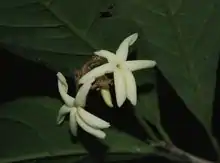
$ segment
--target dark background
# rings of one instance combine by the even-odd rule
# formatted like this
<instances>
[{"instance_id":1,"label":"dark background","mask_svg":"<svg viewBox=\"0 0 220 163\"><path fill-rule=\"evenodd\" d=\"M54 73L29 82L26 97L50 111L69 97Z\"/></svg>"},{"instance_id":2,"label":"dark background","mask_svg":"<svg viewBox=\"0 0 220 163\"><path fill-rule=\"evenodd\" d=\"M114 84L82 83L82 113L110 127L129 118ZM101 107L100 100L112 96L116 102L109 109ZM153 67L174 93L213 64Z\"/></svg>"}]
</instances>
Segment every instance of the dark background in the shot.
<instances>
[{"instance_id":1,"label":"dark background","mask_svg":"<svg viewBox=\"0 0 220 163\"><path fill-rule=\"evenodd\" d=\"M198 122L192 114L188 111L186 107L182 101L177 95L170 85L157 69L158 92L161 111L161 117L163 125L175 144L180 148L191 153L196 155L210 160L216 160L216 155L204 130L202 126ZM48 96L58 98L60 99L59 94L57 90L57 83L56 72L53 71L40 64L24 59L16 55L10 53L4 49L0 49L0 72L1 76L0 85L0 104L16 99L20 97L29 96ZM215 136L220 140L219 125L220 112L219 109L220 105L218 101L220 100L219 82L220 82L220 72L219 67L217 73L216 93L216 97L214 103L213 124L213 128ZM171 162L163 158L153 157L149 157L141 159L127 162L165 162ZM73 94L75 90L74 85L73 78L68 78L70 86L70 90ZM134 125L133 128L137 128Z\"/></svg>"}]
</instances>

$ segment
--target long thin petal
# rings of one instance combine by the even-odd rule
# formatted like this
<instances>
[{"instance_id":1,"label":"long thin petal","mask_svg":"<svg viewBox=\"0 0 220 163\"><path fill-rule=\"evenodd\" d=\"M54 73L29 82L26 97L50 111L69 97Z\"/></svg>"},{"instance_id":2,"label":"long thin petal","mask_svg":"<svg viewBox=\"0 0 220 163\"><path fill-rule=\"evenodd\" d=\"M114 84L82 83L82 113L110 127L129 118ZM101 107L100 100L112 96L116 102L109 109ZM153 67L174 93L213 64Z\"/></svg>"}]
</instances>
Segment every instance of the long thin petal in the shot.
<instances>
[{"instance_id":1,"label":"long thin petal","mask_svg":"<svg viewBox=\"0 0 220 163\"><path fill-rule=\"evenodd\" d=\"M105 63L107 64L104 64L100 66L93 69L84 75L79 81L80 84L82 84L89 80L93 79L91 78L96 78L101 76L107 73L109 73L113 72L114 68L115 70L115 65L110 63Z\"/></svg>"},{"instance_id":2,"label":"long thin petal","mask_svg":"<svg viewBox=\"0 0 220 163\"><path fill-rule=\"evenodd\" d=\"M131 71L127 70L124 70L125 74L126 86L127 97L130 101L132 104L132 105L136 105L137 101L137 91L135 79Z\"/></svg>"},{"instance_id":3,"label":"long thin petal","mask_svg":"<svg viewBox=\"0 0 220 163\"><path fill-rule=\"evenodd\" d=\"M61 124L64 120L65 116L71 111L71 108L65 105L63 105L60 109L58 113L57 120L57 124Z\"/></svg>"},{"instance_id":4,"label":"long thin petal","mask_svg":"<svg viewBox=\"0 0 220 163\"><path fill-rule=\"evenodd\" d=\"M97 117L92 114L88 112L84 109L82 108L78 108L78 110L77 110L79 115L81 118L85 123L93 128L99 129L106 128L110 127L110 124L107 122L98 117Z\"/></svg>"},{"instance_id":5,"label":"long thin petal","mask_svg":"<svg viewBox=\"0 0 220 163\"><path fill-rule=\"evenodd\" d=\"M67 94L67 90L65 86L62 84L60 80L58 80L58 89L61 96L61 97L66 105L70 107L72 107L74 103L75 99Z\"/></svg>"},{"instance_id":6,"label":"long thin petal","mask_svg":"<svg viewBox=\"0 0 220 163\"><path fill-rule=\"evenodd\" d=\"M124 78L123 70L117 69L114 72L114 83L115 87L116 99L118 107L121 107L124 102L126 98L126 90Z\"/></svg>"},{"instance_id":7,"label":"long thin petal","mask_svg":"<svg viewBox=\"0 0 220 163\"><path fill-rule=\"evenodd\" d=\"M65 78L61 72L58 72L57 75L58 80L60 81L64 88L67 93L68 91L68 86L67 82Z\"/></svg>"},{"instance_id":8,"label":"long thin petal","mask_svg":"<svg viewBox=\"0 0 220 163\"><path fill-rule=\"evenodd\" d=\"M64 85L67 87L68 87L66 80L64 76L61 72L58 72L57 75L58 80L60 80L63 84Z\"/></svg>"},{"instance_id":9,"label":"long thin petal","mask_svg":"<svg viewBox=\"0 0 220 163\"><path fill-rule=\"evenodd\" d=\"M147 68L151 68L155 66L156 64L156 62L152 60L136 60L134 61L126 61L125 63L129 70L134 71Z\"/></svg>"},{"instance_id":10,"label":"long thin petal","mask_svg":"<svg viewBox=\"0 0 220 163\"><path fill-rule=\"evenodd\" d=\"M106 134L102 131L98 129L93 128L86 124L81 118L78 114L76 114L76 118L77 122L82 129L94 136L98 138L103 139L106 137Z\"/></svg>"},{"instance_id":11,"label":"long thin petal","mask_svg":"<svg viewBox=\"0 0 220 163\"><path fill-rule=\"evenodd\" d=\"M113 107L113 105L111 95L109 89L101 89L101 93L102 97L105 102L107 106L112 107Z\"/></svg>"},{"instance_id":12,"label":"long thin petal","mask_svg":"<svg viewBox=\"0 0 220 163\"><path fill-rule=\"evenodd\" d=\"M84 107L86 103L86 98L90 89L91 86L95 79L93 78L90 80L89 80L82 85L78 91L75 99L75 105L79 106Z\"/></svg>"},{"instance_id":13,"label":"long thin petal","mask_svg":"<svg viewBox=\"0 0 220 163\"><path fill-rule=\"evenodd\" d=\"M138 36L138 34L136 33L133 34L124 39L120 45L117 51L116 52L116 56L120 57L121 59L125 61L126 60L127 60L128 53L129 47L130 46L137 40Z\"/></svg>"},{"instance_id":14,"label":"long thin petal","mask_svg":"<svg viewBox=\"0 0 220 163\"><path fill-rule=\"evenodd\" d=\"M117 60L117 56L113 53L109 51L105 50L101 50L94 52L94 54L105 58L109 61L107 62L115 62Z\"/></svg>"},{"instance_id":15,"label":"long thin petal","mask_svg":"<svg viewBox=\"0 0 220 163\"><path fill-rule=\"evenodd\" d=\"M69 121L70 129L71 133L75 136L77 135L77 126L76 113L76 109L74 106L74 110L73 108L70 113L70 117Z\"/></svg>"}]
</instances>

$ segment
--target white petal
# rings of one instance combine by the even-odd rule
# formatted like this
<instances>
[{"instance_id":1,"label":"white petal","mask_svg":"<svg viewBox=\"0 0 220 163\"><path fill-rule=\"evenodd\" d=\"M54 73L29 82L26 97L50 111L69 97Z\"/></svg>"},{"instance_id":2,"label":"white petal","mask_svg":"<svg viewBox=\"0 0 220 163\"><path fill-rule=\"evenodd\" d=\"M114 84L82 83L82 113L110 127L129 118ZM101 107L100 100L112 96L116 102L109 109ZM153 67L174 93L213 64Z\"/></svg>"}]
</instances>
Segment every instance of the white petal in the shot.
<instances>
[{"instance_id":1,"label":"white petal","mask_svg":"<svg viewBox=\"0 0 220 163\"><path fill-rule=\"evenodd\" d=\"M75 136L77 135L77 127L76 112L76 108L75 107L71 110L70 115L69 123L70 125L70 129L71 133Z\"/></svg>"},{"instance_id":2,"label":"white petal","mask_svg":"<svg viewBox=\"0 0 220 163\"><path fill-rule=\"evenodd\" d=\"M138 36L138 35L139 34L135 33L131 35L123 40L123 41L120 45L117 51L116 52L116 56L120 57L121 59L125 61L126 60L127 60L128 53L129 47L130 46L137 40Z\"/></svg>"},{"instance_id":3,"label":"white petal","mask_svg":"<svg viewBox=\"0 0 220 163\"><path fill-rule=\"evenodd\" d=\"M124 102L126 98L126 89L125 85L126 85L124 78L123 70L117 69L114 71L114 82L115 88L116 98L117 104L120 108L121 106Z\"/></svg>"},{"instance_id":4,"label":"white petal","mask_svg":"<svg viewBox=\"0 0 220 163\"><path fill-rule=\"evenodd\" d=\"M61 72L58 72L57 75L58 80L60 80L67 88L68 86L65 78Z\"/></svg>"},{"instance_id":5,"label":"white petal","mask_svg":"<svg viewBox=\"0 0 220 163\"><path fill-rule=\"evenodd\" d=\"M107 62L113 62L117 61L117 56L113 53L109 51L105 50L101 50L94 52L94 54L105 58L109 61Z\"/></svg>"},{"instance_id":6,"label":"white petal","mask_svg":"<svg viewBox=\"0 0 220 163\"><path fill-rule=\"evenodd\" d=\"M126 87L127 97L133 105L136 105L137 101L137 91L135 79L131 71L127 70L124 70L125 74L126 83Z\"/></svg>"},{"instance_id":7,"label":"white petal","mask_svg":"<svg viewBox=\"0 0 220 163\"><path fill-rule=\"evenodd\" d=\"M113 107L113 105L111 95L109 89L101 89L101 93L102 97L105 102L107 106L112 107Z\"/></svg>"},{"instance_id":8,"label":"white petal","mask_svg":"<svg viewBox=\"0 0 220 163\"><path fill-rule=\"evenodd\" d=\"M98 117L94 116L94 115L88 112L84 109L79 107L77 111L78 111L78 114L80 117L85 123L93 128L100 129L106 128L110 127L110 124L107 122Z\"/></svg>"},{"instance_id":9,"label":"white petal","mask_svg":"<svg viewBox=\"0 0 220 163\"><path fill-rule=\"evenodd\" d=\"M75 100L75 105L78 106L84 107L86 103L86 98L90 89L91 86L95 79L94 78L84 83L80 88L77 93Z\"/></svg>"},{"instance_id":10,"label":"white petal","mask_svg":"<svg viewBox=\"0 0 220 163\"><path fill-rule=\"evenodd\" d=\"M60 94L66 105L71 106L69 107L73 106L74 100L75 99L67 94L68 89L68 85L65 78L62 73L58 72L57 74L58 82L58 89Z\"/></svg>"},{"instance_id":11,"label":"white petal","mask_svg":"<svg viewBox=\"0 0 220 163\"><path fill-rule=\"evenodd\" d=\"M78 114L76 114L76 118L77 122L82 129L94 136L98 138L104 139L106 136L106 134L102 131L98 129L93 128L86 124L81 118Z\"/></svg>"},{"instance_id":12,"label":"white petal","mask_svg":"<svg viewBox=\"0 0 220 163\"><path fill-rule=\"evenodd\" d=\"M114 68L115 70L115 65L110 63L105 63L107 64L104 64L100 66L93 69L84 75L79 81L80 84L82 84L89 80L93 78L96 78L104 75L104 74L113 72Z\"/></svg>"},{"instance_id":13,"label":"white petal","mask_svg":"<svg viewBox=\"0 0 220 163\"><path fill-rule=\"evenodd\" d=\"M66 115L67 114L70 112L71 108L65 105L64 105L60 108L57 118L57 124L61 124L63 122Z\"/></svg>"},{"instance_id":14,"label":"white petal","mask_svg":"<svg viewBox=\"0 0 220 163\"><path fill-rule=\"evenodd\" d=\"M134 61L126 61L125 63L129 70L134 71L147 68L151 68L155 66L156 64L156 62L151 60L136 60Z\"/></svg>"},{"instance_id":15,"label":"white petal","mask_svg":"<svg viewBox=\"0 0 220 163\"><path fill-rule=\"evenodd\" d=\"M66 105L70 107L72 107L74 104L75 99L67 94L67 89L66 88L60 80L58 80L58 89L61 96L61 97Z\"/></svg>"},{"instance_id":16,"label":"white petal","mask_svg":"<svg viewBox=\"0 0 220 163\"><path fill-rule=\"evenodd\" d=\"M57 75L58 80L59 80L65 89L66 93L68 90L68 85L65 78L62 73L58 72Z\"/></svg>"}]
</instances>

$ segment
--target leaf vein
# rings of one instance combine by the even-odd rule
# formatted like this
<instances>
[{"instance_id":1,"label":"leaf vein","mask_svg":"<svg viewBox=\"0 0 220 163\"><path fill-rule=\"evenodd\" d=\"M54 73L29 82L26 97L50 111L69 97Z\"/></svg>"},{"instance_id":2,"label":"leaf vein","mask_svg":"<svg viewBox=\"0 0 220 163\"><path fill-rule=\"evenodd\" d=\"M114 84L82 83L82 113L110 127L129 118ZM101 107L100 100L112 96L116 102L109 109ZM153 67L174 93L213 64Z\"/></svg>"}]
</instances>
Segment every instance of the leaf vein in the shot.
<instances>
[{"instance_id":1,"label":"leaf vein","mask_svg":"<svg viewBox=\"0 0 220 163\"><path fill-rule=\"evenodd\" d=\"M52 8L51 10L50 3L49 5L46 3L39 3L42 5L48 10L61 22L66 26L67 26L70 31L75 35L79 37L79 38L88 44L93 50L97 50L96 46L90 41L81 34L80 33L80 32L76 27L66 20L64 20L57 14L56 14L55 10L54 12Z\"/></svg>"}]
</instances>

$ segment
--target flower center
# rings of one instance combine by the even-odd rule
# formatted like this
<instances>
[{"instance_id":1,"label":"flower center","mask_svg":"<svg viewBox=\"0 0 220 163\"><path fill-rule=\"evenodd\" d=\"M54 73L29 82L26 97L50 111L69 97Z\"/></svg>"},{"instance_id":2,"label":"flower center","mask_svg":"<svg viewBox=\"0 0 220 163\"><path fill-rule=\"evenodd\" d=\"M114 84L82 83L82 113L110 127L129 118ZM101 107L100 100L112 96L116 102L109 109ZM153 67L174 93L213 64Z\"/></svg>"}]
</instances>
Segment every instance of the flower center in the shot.
<instances>
[{"instance_id":1,"label":"flower center","mask_svg":"<svg viewBox=\"0 0 220 163\"><path fill-rule=\"evenodd\" d=\"M121 65L122 64L117 64L116 67L120 69L122 68Z\"/></svg>"}]
</instances>

